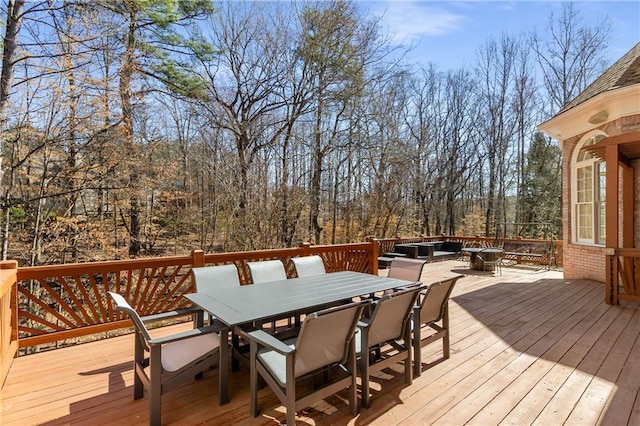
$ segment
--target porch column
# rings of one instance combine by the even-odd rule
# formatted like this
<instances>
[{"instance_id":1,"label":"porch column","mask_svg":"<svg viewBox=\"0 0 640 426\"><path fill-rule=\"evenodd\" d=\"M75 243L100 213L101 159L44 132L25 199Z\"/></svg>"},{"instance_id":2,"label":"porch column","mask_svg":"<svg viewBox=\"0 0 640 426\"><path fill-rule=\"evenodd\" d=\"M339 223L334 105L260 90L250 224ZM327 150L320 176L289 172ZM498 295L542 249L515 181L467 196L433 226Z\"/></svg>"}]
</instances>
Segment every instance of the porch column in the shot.
<instances>
[{"instance_id":1,"label":"porch column","mask_svg":"<svg viewBox=\"0 0 640 426\"><path fill-rule=\"evenodd\" d=\"M606 170L606 213L606 248L611 249L618 248L619 229L618 206L619 172L619 154L617 145L609 145L605 147ZM606 271L605 302L608 304L617 304L617 261L615 256L606 256Z\"/></svg>"},{"instance_id":2,"label":"porch column","mask_svg":"<svg viewBox=\"0 0 640 426\"><path fill-rule=\"evenodd\" d=\"M606 160L606 246L610 248L619 248L619 234L618 201L619 177L619 154L617 145L610 145L606 147L606 152L605 156Z\"/></svg>"},{"instance_id":3,"label":"porch column","mask_svg":"<svg viewBox=\"0 0 640 426\"><path fill-rule=\"evenodd\" d=\"M622 205L623 209L622 226L622 248L634 248L634 216L635 209L634 200L634 169L625 164L621 167L622 175Z\"/></svg>"}]
</instances>

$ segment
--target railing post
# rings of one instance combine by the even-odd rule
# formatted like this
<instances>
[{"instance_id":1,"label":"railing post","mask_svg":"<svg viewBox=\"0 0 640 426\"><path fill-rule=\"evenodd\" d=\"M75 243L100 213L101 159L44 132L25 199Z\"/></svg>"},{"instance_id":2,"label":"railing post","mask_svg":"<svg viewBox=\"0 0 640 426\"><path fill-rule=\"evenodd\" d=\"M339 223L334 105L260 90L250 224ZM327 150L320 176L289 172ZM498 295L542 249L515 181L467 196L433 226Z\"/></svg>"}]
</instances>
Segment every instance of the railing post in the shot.
<instances>
[{"instance_id":1,"label":"railing post","mask_svg":"<svg viewBox=\"0 0 640 426\"><path fill-rule=\"evenodd\" d=\"M372 237L371 242L371 264L372 274L377 275L378 275L378 264L379 248L379 244L377 239Z\"/></svg>"},{"instance_id":2,"label":"railing post","mask_svg":"<svg viewBox=\"0 0 640 426\"><path fill-rule=\"evenodd\" d=\"M0 316L0 356L0 388L2 387L7 376L13 360L17 353L18 349L18 289L16 272L18 267L17 261L1 261L0 268L3 272L0 276Z\"/></svg>"},{"instance_id":3,"label":"railing post","mask_svg":"<svg viewBox=\"0 0 640 426\"><path fill-rule=\"evenodd\" d=\"M618 274L617 261L614 248L604 248L605 262L606 279L605 286L605 303L611 305L618 305L618 299L617 295L618 289Z\"/></svg>"},{"instance_id":4,"label":"railing post","mask_svg":"<svg viewBox=\"0 0 640 426\"><path fill-rule=\"evenodd\" d=\"M311 244L308 242L303 242L299 244L299 246L302 250L302 254L303 256L307 256L311 255L311 251L310 248Z\"/></svg>"},{"instance_id":5,"label":"railing post","mask_svg":"<svg viewBox=\"0 0 640 426\"><path fill-rule=\"evenodd\" d=\"M191 254L192 260L192 267L201 267L205 266L205 260L204 251L202 250L193 250Z\"/></svg>"},{"instance_id":6,"label":"railing post","mask_svg":"<svg viewBox=\"0 0 640 426\"><path fill-rule=\"evenodd\" d=\"M619 258L619 254L615 253L609 257L612 264L612 269L611 267L612 275L611 285L612 289L612 305L619 305L619 297L620 275L619 264L620 266Z\"/></svg>"}]
</instances>

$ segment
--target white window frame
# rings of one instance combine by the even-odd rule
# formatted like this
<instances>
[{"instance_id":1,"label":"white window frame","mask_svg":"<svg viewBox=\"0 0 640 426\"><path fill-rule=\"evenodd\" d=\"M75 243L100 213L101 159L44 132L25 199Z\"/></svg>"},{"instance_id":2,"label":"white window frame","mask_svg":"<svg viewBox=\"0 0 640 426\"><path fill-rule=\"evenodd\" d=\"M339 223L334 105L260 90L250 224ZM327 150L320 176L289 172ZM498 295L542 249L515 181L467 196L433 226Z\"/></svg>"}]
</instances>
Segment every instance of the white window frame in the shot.
<instances>
[{"instance_id":1,"label":"white window frame","mask_svg":"<svg viewBox=\"0 0 640 426\"><path fill-rule=\"evenodd\" d=\"M574 150L571 162L571 210L572 242L578 244L604 246L606 242L606 198L606 169L604 161L581 149L586 146L596 143L608 135L598 130L586 134L579 142ZM586 191L579 191L579 178L585 180ZM581 234L581 230L586 230L589 235ZM581 208L582 215L578 214ZM586 176L581 171L587 172Z\"/></svg>"}]
</instances>

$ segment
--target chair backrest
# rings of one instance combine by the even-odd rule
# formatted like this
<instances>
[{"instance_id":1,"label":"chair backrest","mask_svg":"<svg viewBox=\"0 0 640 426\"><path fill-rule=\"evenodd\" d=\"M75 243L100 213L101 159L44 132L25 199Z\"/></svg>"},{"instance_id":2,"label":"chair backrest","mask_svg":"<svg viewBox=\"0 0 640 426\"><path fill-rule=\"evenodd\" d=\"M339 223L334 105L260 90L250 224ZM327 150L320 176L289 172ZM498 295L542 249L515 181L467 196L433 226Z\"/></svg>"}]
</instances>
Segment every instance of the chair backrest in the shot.
<instances>
[{"instance_id":1,"label":"chair backrest","mask_svg":"<svg viewBox=\"0 0 640 426\"><path fill-rule=\"evenodd\" d=\"M425 296L419 301L420 317L419 321L420 324L431 323L441 320L445 311L447 302L456 283L462 276L458 276L432 284L428 288ZM418 319L415 317L414 321Z\"/></svg>"},{"instance_id":2,"label":"chair backrest","mask_svg":"<svg viewBox=\"0 0 640 426\"><path fill-rule=\"evenodd\" d=\"M326 273L326 270L324 266L324 263L321 257L317 255L307 256L291 258L291 260L295 267L298 277L303 277L321 275Z\"/></svg>"},{"instance_id":3,"label":"chair backrest","mask_svg":"<svg viewBox=\"0 0 640 426\"><path fill-rule=\"evenodd\" d=\"M238 287L240 284L237 268L234 264L228 264L224 265L191 268L194 279L197 293L198 292L210 294L214 293L216 289Z\"/></svg>"},{"instance_id":4,"label":"chair backrest","mask_svg":"<svg viewBox=\"0 0 640 426\"><path fill-rule=\"evenodd\" d=\"M149 351L149 346L147 342L151 340L151 336L148 331L139 315L120 294L112 292L108 292L108 294L111 298L116 306L116 310L127 313L130 318L138 332L139 337L142 344L145 349Z\"/></svg>"},{"instance_id":5,"label":"chair backrest","mask_svg":"<svg viewBox=\"0 0 640 426\"><path fill-rule=\"evenodd\" d=\"M395 292L391 294L386 294L375 303L369 324L368 339L368 344L370 347L393 339L402 339L410 317L420 291L424 290L425 286L416 286L408 289Z\"/></svg>"},{"instance_id":6,"label":"chair backrest","mask_svg":"<svg viewBox=\"0 0 640 426\"><path fill-rule=\"evenodd\" d=\"M348 350L353 338L357 324L361 317L364 309L371 301L368 300L352 303L310 314L305 317L300 330L296 344L295 376L298 377L316 369L338 362L345 362L348 355Z\"/></svg>"},{"instance_id":7,"label":"chair backrest","mask_svg":"<svg viewBox=\"0 0 640 426\"><path fill-rule=\"evenodd\" d=\"M253 284L263 283L267 282L287 279L287 277L284 265L280 260L268 260L270 261L247 262L247 264Z\"/></svg>"},{"instance_id":8,"label":"chair backrest","mask_svg":"<svg viewBox=\"0 0 640 426\"><path fill-rule=\"evenodd\" d=\"M423 268L426 261L423 260L395 257L391 263L388 276L390 278L400 279L415 282L420 281Z\"/></svg>"},{"instance_id":9,"label":"chair backrest","mask_svg":"<svg viewBox=\"0 0 640 426\"><path fill-rule=\"evenodd\" d=\"M478 253L479 258L486 262L495 262L501 260L504 255L504 250L501 248L485 248Z\"/></svg>"}]
</instances>

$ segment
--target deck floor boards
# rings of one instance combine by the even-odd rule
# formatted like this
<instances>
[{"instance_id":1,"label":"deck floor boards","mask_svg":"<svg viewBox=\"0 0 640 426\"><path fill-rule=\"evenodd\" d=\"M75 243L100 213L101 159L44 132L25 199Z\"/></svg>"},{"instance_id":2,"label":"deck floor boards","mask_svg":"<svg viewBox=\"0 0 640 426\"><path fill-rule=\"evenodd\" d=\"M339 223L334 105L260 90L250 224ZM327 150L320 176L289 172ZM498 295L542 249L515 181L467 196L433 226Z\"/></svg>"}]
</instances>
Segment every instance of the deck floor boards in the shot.
<instances>
[{"instance_id":1,"label":"deck floor boards","mask_svg":"<svg viewBox=\"0 0 640 426\"><path fill-rule=\"evenodd\" d=\"M637 305L611 306L604 304L604 284L586 280L564 281L560 272L505 267L502 276L468 270L466 261L446 261L426 265L422 281L429 283L459 273L466 275L457 284L450 305L452 335L451 358L443 361L440 341L423 349L423 373L409 385L404 384L401 364L375 374L372 380L371 408L361 410L355 419L349 414L346 390L297 413L298 424L312 425L399 425L434 424L451 425L600 424L609 425L640 424L640 310ZM2 389L0 419L1 425L82 425L86 424L133 425L148 423L148 398L132 400L133 373L132 369L133 335L125 335L106 340L16 358ZM230 374L230 402L222 407L217 405L217 369L163 396L163 424L195 425L204 423L215 424L271 425L284 423L285 412L267 386L259 392L260 417L252 418L249 413L248 369L244 364L239 371ZM160 334L173 332L188 326L179 325L153 331Z\"/></svg>"}]
</instances>

